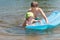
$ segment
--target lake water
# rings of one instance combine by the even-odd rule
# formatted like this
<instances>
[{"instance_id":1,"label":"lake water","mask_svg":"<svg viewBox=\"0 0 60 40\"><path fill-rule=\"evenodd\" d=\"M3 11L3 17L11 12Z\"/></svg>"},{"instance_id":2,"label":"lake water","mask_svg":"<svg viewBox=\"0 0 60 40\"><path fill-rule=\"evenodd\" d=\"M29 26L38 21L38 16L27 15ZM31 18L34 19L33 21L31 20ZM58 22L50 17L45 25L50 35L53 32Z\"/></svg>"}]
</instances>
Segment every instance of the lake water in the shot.
<instances>
[{"instance_id":1,"label":"lake water","mask_svg":"<svg viewBox=\"0 0 60 40\"><path fill-rule=\"evenodd\" d=\"M24 22L25 18L25 14L30 7L30 3L33 1L37 1L39 3L39 7L41 7L46 14L46 16L49 16L51 12L56 11L54 10L58 10L59 12L60 8L60 0L0 0L0 40L60 40L60 27L58 24L57 28L47 31L42 32L36 31L38 32L31 32L27 33L26 30L22 28L21 24ZM41 16L41 15L40 14L40 16ZM21 26L18 26L19 25Z\"/></svg>"}]
</instances>

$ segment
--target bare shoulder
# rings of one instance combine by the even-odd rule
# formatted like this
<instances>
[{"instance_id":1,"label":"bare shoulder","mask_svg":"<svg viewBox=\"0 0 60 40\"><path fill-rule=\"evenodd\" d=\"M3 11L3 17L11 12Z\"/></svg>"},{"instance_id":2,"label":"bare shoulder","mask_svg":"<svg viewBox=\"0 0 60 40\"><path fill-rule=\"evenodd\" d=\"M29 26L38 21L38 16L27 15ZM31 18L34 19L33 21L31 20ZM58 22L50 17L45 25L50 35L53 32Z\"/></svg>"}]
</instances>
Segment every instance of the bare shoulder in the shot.
<instances>
[{"instance_id":1,"label":"bare shoulder","mask_svg":"<svg viewBox=\"0 0 60 40\"><path fill-rule=\"evenodd\" d=\"M31 8L29 8L28 11L29 13L31 10Z\"/></svg>"},{"instance_id":2,"label":"bare shoulder","mask_svg":"<svg viewBox=\"0 0 60 40\"><path fill-rule=\"evenodd\" d=\"M39 8L37 9L41 12L43 12L42 8Z\"/></svg>"},{"instance_id":3,"label":"bare shoulder","mask_svg":"<svg viewBox=\"0 0 60 40\"><path fill-rule=\"evenodd\" d=\"M38 7L37 9L36 7L36 10L41 11L42 9Z\"/></svg>"},{"instance_id":4,"label":"bare shoulder","mask_svg":"<svg viewBox=\"0 0 60 40\"><path fill-rule=\"evenodd\" d=\"M38 8L38 10L43 10L40 8Z\"/></svg>"}]
</instances>

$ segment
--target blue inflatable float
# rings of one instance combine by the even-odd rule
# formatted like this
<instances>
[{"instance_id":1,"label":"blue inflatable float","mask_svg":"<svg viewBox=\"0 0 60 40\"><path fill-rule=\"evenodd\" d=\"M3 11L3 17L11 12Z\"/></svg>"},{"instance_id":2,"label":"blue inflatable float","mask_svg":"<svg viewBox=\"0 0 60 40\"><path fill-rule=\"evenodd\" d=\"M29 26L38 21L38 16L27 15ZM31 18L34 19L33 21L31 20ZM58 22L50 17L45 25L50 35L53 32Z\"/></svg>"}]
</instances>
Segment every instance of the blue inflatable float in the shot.
<instances>
[{"instance_id":1,"label":"blue inflatable float","mask_svg":"<svg viewBox=\"0 0 60 40\"><path fill-rule=\"evenodd\" d=\"M54 28L58 25L60 24L60 12L58 11L54 11L54 13L53 11L49 17L48 16L49 24L46 24L45 20L43 18L42 20L42 24L40 24L39 22L33 23L36 25L29 25L24 28L29 29L40 30L44 30Z\"/></svg>"}]
</instances>

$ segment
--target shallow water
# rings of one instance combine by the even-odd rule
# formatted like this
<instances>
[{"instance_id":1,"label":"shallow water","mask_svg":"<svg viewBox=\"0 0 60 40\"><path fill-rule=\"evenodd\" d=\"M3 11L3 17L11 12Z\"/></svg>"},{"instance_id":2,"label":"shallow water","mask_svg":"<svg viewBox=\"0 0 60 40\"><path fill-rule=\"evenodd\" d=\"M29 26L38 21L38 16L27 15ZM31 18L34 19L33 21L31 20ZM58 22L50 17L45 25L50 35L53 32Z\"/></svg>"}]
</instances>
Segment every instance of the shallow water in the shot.
<instances>
[{"instance_id":1,"label":"shallow water","mask_svg":"<svg viewBox=\"0 0 60 40\"><path fill-rule=\"evenodd\" d=\"M41 32L37 30L38 31L31 31L33 30L28 31L28 30L22 28L21 25L25 19L25 14L30 7L30 3L33 1L35 1L33 0L0 0L0 40L60 40L60 26L57 26L57 28L49 30L50 31L43 31ZM59 6L60 2L60 0L36 0L34 0L40 2L39 3L39 7L41 7L46 14L48 17L52 11L58 10L59 12L60 8L60 4ZM40 14L40 16L41 16L41 15ZM19 25L21 26L18 26Z\"/></svg>"}]
</instances>

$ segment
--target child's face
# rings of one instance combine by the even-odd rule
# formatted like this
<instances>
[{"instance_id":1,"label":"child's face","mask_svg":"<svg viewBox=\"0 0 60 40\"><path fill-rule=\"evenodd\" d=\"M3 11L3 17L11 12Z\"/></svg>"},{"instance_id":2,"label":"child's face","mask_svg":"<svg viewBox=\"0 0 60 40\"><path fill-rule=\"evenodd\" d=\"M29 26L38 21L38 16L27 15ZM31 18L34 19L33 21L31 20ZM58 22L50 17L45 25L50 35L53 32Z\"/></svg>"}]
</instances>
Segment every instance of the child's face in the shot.
<instances>
[{"instance_id":1,"label":"child's face","mask_svg":"<svg viewBox=\"0 0 60 40\"><path fill-rule=\"evenodd\" d=\"M28 19L30 22L33 18L34 17L29 17Z\"/></svg>"}]
</instances>

